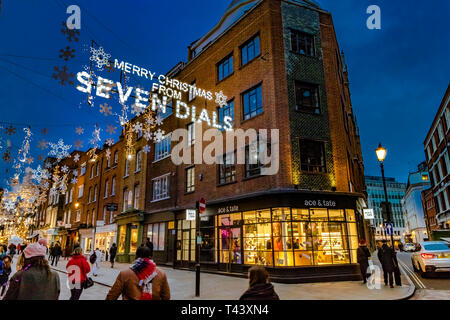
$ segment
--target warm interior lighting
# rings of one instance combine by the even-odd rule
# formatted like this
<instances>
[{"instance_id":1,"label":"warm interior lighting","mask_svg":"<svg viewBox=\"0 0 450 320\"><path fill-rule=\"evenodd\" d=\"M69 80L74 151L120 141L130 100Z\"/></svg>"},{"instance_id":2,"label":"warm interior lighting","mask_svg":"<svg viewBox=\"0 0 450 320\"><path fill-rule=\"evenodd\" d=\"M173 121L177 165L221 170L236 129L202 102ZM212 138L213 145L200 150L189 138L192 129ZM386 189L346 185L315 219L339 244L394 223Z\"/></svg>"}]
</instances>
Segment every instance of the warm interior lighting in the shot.
<instances>
[{"instance_id":1,"label":"warm interior lighting","mask_svg":"<svg viewBox=\"0 0 450 320\"><path fill-rule=\"evenodd\" d=\"M387 151L383 146L382 148L381 142L376 150L376 154L377 154L378 161L383 162L386 156L387 152Z\"/></svg>"}]
</instances>

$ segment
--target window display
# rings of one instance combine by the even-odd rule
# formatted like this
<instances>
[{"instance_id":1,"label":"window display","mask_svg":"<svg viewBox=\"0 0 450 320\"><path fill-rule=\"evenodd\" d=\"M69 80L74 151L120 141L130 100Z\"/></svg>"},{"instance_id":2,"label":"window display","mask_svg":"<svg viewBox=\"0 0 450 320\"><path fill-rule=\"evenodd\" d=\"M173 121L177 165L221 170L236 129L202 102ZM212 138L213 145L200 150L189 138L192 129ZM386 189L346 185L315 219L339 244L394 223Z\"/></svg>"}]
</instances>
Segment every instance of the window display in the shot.
<instances>
[{"instance_id":1,"label":"window display","mask_svg":"<svg viewBox=\"0 0 450 320\"><path fill-rule=\"evenodd\" d=\"M356 250L358 246L358 237L354 210L313 208L311 209L281 208L256 210L217 216L215 220L217 234L219 238L219 262L252 265L256 264L265 266L284 267L356 263Z\"/></svg>"},{"instance_id":2,"label":"window display","mask_svg":"<svg viewBox=\"0 0 450 320\"><path fill-rule=\"evenodd\" d=\"M126 225L121 225L119 228L119 235L118 248L118 252L119 254L123 254L125 251L126 230Z\"/></svg>"}]
</instances>

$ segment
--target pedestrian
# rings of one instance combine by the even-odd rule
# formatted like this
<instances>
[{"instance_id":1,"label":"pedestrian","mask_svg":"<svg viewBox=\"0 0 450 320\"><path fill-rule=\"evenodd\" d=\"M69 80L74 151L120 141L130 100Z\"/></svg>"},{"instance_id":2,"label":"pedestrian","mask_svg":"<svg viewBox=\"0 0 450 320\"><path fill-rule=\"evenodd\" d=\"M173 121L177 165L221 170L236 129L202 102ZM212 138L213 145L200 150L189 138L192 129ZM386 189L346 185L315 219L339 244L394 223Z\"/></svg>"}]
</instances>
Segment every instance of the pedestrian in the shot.
<instances>
[{"instance_id":1,"label":"pedestrian","mask_svg":"<svg viewBox=\"0 0 450 320\"><path fill-rule=\"evenodd\" d=\"M363 278L363 284L367 283L367 279L368 279L370 274L368 272L369 262L369 258L371 255L369 250L367 247L367 243L365 239L361 239L359 243L359 246L357 250L357 262L359 263L360 267L361 274Z\"/></svg>"},{"instance_id":2,"label":"pedestrian","mask_svg":"<svg viewBox=\"0 0 450 320\"><path fill-rule=\"evenodd\" d=\"M269 280L269 274L266 269L262 266L255 266L250 268L248 272L249 282L249 289L241 296L239 300L280 300L272 285Z\"/></svg>"},{"instance_id":3,"label":"pedestrian","mask_svg":"<svg viewBox=\"0 0 450 320\"><path fill-rule=\"evenodd\" d=\"M53 256L52 262L52 266L53 266L53 262L55 262L55 266L57 266L59 259L62 254L62 250L59 241L58 241L54 247L52 256Z\"/></svg>"},{"instance_id":4,"label":"pedestrian","mask_svg":"<svg viewBox=\"0 0 450 320\"><path fill-rule=\"evenodd\" d=\"M90 261L93 266L93 276L98 276L98 272L100 268L102 260L102 254L98 247L94 251L91 256Z\"/></svg>"},{"instance_id":5,"label":"pedestrian","mask_svg":"<svg viewBox=\"0 0 450 320\"><path fill-rule=\"evenodd\" d=\"M48 249L48 255L49 253L48 260L49 261L53 260L53 254L54 244L53 241Z\"/></svg>"},{"instance_id":6,"label":"pedestrian","mask_svg":"<svg viewBox=\"0 0 450 320\"><path fill-rule=\"evenodd\" d=\"M399 264L397 258L397 254L394 250L393 260L394 266L394 281L396 286L402 286L401 277L401 273L399 268Z\"/></svg>"},{"instance_id":7,"label":"pedestrian","mask_svg":"<svg viewBox=\"0 0 450 320\"><path fill-rule=\"evenodd\" d=\"M117 247L115 243L113 243L109 251L109 257L111 265L111 268L114 268L114 263L117 252Z\"/></svg>"},{"instance_id":8,"label":"pedestrian","mask_svg":"<svg viewBox=\"0 0 450 320\"><path fill-rule=\"evenodd\" d=\"M3 260L6 256L6 252L3 247L4 246L0 246L0 260Z\"/></svg>"},{"instance_id":9,"label":"pedestrian","mask_svg":"<svg viewBox=\"0 0 450 320\"><path fill-rule=\"evenodd\" d=\"M68 280L72 283L71 292L71 296L69 300L79 300L82 292L84 283L87 279L87 275L90 271L90 267L88 262L86 258L82 254L82 248L78 247L74 249L73 254L71 258L68 262L66 266L66 270L68 271Z\"/></svg>"},{"instance_id":10,"label":"pedestrian","mask_svg":"<svg viewBox=\"0 0 450 320\"><path fill-rule=\"evenodd\" d=\"M129 269L123 270L120 272L114 284L107 295L106 300L117 300L121 294L123 300L170 300L170 290L166 275L164 271L156 267L156 265L151 259L151 250L146 246L138 248L136 252L136 259L130 267Z\"/></svg>"},{"instance_id":11,"label":"pedestrian","mask_svg":"<svg viewBox=\"0 0 450 320\"><path fill-rule=\"evenodd\" d=\"M3 300L58 300L60 292L60 281L59 276L56 272L51 270L45 257L46 252L45 247L38 243L32 243L24 250L25 260L24 268L13 275L9 283L9 287Z\"/></svg>"},{"instance_id":12,"label":"pedestrian","mask_svg":"<svg viewBox=\"0 0 450 320\"><path fill-rule=\"evenodd\" d=\"M150 238L147 238L145 246L146 246L150 249L151 253L151 257L153 257L153 253L154 249L153 243L150 240Z\"/></svg>"},{"instance_id":13,"label":"pedestrian","mask_svg":"<svg viewBox=\"0 0 450 320\"><path fill-rule=\"evenodd\" d=\"M385 285L388 285L388 281L391 288L394 288L394 281L393 277L394 269L394 254L395 254L394 250L387 245L387 241L383 240L382 242L383 244L381 248L378 252L378 257L382 265Z\"/></svg>"},{"instance_id":14,"label":"pedestrian","mask_svg":"<svg viewBox=\"0 0 450 320\"><path fill-rule=\"evenodd\" d=\"M11 243L8 248L9 250L9 255L13 258L16 252L16 245L13 243Z\"/></svg>"},{"instance_id":15,"label":"pedestrian","mask_svg":"<svg viewBox=\"0 0 450 320\"><path fill-rule=\"evenodd\" d=\"M1 286L0 297L4 295L6 287L7 287L8 283L9 276L11 273L11 264L12 260L10 256L6 256L1 260L0 261L0 288Z\"/></svg>"}]
</instances>

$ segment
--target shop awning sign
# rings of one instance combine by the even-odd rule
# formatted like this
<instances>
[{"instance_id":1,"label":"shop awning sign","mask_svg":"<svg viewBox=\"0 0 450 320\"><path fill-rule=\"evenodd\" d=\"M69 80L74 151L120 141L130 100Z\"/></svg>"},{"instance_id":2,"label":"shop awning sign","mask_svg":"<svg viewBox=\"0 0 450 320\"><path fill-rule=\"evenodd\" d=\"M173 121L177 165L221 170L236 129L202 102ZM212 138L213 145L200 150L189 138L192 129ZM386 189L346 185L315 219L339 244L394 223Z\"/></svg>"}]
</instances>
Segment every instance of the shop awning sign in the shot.
<instances>
[{"instance_id":1,"label":"shop awning sign","mask_svg":"<svg viewBox=\"0 0 450 320\"><path fill-rule=\"evenodd\" d=\"M368 220L371 220L375 218L374 214L374 210L370 208L369 209L365 209L363 210L364 214L364 218Z\"/></svg>"},{"instance_id":2,"label":"shop awning sign","mask_svg":"<svg viewBox=\"0 0 450 320\"><path fill-rule=\"evenodd\" d=\"M195 221L196 219L196 210L194 209L186 209L186 220L191 221Z\"/></svg>"}]
</instances>

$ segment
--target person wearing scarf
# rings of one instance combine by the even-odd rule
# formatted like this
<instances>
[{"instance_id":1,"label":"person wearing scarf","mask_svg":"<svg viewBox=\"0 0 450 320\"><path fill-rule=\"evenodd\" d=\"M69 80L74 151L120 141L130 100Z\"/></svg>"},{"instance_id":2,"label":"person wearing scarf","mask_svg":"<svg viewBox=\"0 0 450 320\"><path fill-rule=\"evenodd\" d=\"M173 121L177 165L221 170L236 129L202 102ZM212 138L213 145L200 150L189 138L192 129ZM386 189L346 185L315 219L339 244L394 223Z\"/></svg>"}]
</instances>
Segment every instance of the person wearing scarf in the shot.
<instances>
[{"instance_id":1,"label":"person wearing scarf","mask_svg":"<svg viewBox=\"0 0 450 320\"><path fill-rule=\"evenodd\" d=\"M106 300L117 300L121 294L123 300L170 300L170 290L165 272L157 267L155 263L150 259L151 255L150 248L143 246L136 251L136 259L129 268L120 272L114 284L107 295Z\"/></svg>"}]
</instances>

